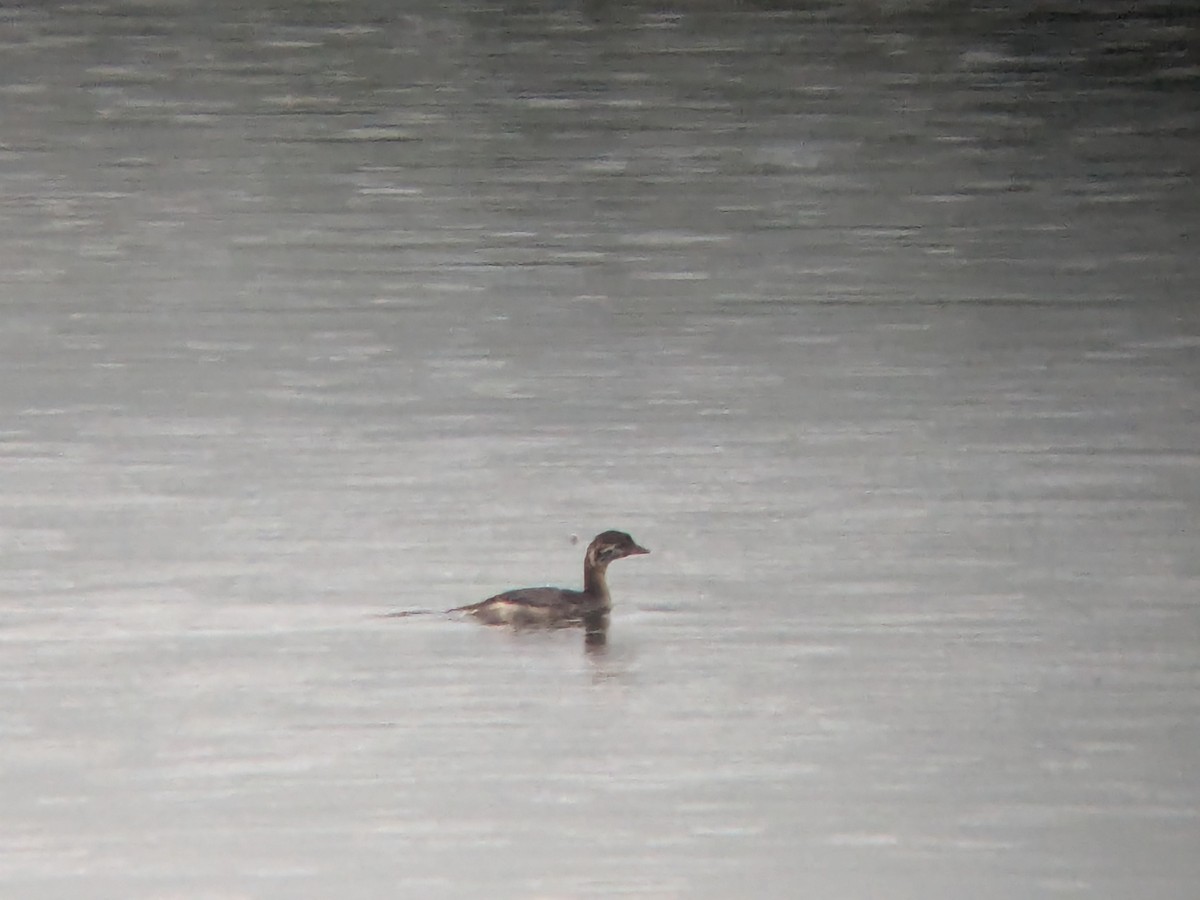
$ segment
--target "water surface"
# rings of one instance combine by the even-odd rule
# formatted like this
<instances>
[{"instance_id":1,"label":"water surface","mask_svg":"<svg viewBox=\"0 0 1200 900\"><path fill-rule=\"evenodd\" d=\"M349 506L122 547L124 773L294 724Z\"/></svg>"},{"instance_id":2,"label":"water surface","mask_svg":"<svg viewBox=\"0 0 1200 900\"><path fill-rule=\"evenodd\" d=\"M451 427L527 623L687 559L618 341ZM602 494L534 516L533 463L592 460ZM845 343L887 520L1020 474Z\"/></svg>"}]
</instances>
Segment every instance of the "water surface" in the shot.
<instances>
[{"instance_id":1,"label":"water surface","mask_svg":"<svg viewBox=\"0 0 1200 900\"><path fill-rule=\"evenodd\" d=\"M24 897L468 897L1191 898L1197 878L1200 571L1194 544L1200 501L1194 174L1199 116L1189 21L1163 6L1132 17L1097 8L949 11L936 4L406 7L355 2L243 10L237 4L93 3L3 16L0 157L0 629L3 894ZM654 553L612 568L616 611L606 647L588 653L578 632L513 635L439 617L376 618L391 609L446 609L522 583L576 583L583 540L610 526L628 530Z\"/></svg>"}]
</instances>

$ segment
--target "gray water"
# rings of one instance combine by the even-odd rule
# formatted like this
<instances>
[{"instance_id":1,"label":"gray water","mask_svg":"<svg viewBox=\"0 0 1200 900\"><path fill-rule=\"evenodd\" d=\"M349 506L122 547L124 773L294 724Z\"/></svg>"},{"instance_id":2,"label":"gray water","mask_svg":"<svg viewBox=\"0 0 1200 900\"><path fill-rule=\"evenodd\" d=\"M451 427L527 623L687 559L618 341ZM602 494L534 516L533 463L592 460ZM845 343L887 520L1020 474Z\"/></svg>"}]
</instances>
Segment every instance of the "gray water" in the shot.
<instances>
[{"instance_id":1,"label":"gray water","mask_svg":"<svg viewBox=\"0 0 1200 900\"><path fill-rule=\"evenodd\" d=\"M868 898L1193 897L1200 874L1200 554L1200 312L1196 306L1200 81L1195 24L1164 4L1124 18L1103 4L972 10L938 3L429 6L356 1L267 5L99 1L0 13L0 896L18 898ZM606 647L587 651L578 632L512 634L438 616L381 619L380 612L453 607L523 583L578 585L582 540L616 526L654 551L611 569L616 610Z\"/></svg>"}]
</instances>

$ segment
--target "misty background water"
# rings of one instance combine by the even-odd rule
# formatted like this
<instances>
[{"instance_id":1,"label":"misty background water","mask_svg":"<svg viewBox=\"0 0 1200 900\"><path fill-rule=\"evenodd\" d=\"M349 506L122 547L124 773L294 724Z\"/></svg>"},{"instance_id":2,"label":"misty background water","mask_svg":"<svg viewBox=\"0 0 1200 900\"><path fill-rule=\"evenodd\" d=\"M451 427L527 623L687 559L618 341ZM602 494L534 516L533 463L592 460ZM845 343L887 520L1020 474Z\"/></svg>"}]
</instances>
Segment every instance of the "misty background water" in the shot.
<instances>
[{"instance_id":1,"label":"misty background water","mask_svg":"<svg viewBox=\"0 0 1200 900\"><path fill-rule=\"evenodd\" d=\"M1192 898L1200 872L1200 615L1197 253L1200 62L1187 4L1022 3L1010 8L937 3L571 4L96 2L0 11L0 894L24 898L516 897ZM515 635L440 618L377 619L386 610L456 606L523 583L578 584L582 541L609 527L628 529L653 555L613 566L614 622L605 651L586 654L578 632Z\"/></svg>"}]
</instances>

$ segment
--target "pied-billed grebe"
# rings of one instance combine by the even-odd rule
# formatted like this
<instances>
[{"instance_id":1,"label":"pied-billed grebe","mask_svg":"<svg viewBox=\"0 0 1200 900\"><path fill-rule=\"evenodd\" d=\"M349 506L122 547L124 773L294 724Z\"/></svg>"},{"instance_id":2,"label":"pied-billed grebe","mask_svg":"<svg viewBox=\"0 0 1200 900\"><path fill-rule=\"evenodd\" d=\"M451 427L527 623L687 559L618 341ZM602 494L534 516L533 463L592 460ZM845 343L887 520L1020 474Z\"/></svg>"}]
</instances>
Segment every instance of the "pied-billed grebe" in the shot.
<instances>
[{"instance_id":1,"label":"pied-billed grebe","mask_svg":"<svg viewBox=\"0 0 1200 900\"><path fill-rule=\"evenodd\" d=\"M605 578L607 566L615 560L651 552L636 543L628 533L612 530L597 535L588 546L584 561L584 586L582 591L550 587L539 587L510 590L474 604L453 609L447 612L469 614L484 624L523 627L563 627L582 625L591 633L606 629L611 600Z\"/></svg>"}]
</instances>

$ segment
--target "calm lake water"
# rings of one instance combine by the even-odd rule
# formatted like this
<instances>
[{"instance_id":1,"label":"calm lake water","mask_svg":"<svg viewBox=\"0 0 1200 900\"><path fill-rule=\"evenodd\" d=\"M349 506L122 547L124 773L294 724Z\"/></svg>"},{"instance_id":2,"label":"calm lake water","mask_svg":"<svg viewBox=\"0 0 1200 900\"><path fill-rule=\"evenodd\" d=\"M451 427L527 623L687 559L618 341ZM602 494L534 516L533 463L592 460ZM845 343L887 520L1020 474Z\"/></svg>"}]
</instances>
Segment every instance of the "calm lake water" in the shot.
<instances>
[{"instance_id":1,"label":"calm lake water","mask_svg":"<svg viewBox=\"0 0 1200 900\"><path fill-rule=\"evenodd\" d=\"M1030 3L1007 9L935 3L568 4L94 2L0 12L0 797L0 895L24 898L826 898L830 900L1193 897L1200 874L1200 321L1196 160L1200 158L1200 73L1195 23L1168 6ZM607 646L588 651L579 632L513 634L439 616L380 619L389 610L448 609L524 583L578 585L583 544L604 528L624 528L653 553L612 567L615 609Z\"/></svg>"}]
</instances>

